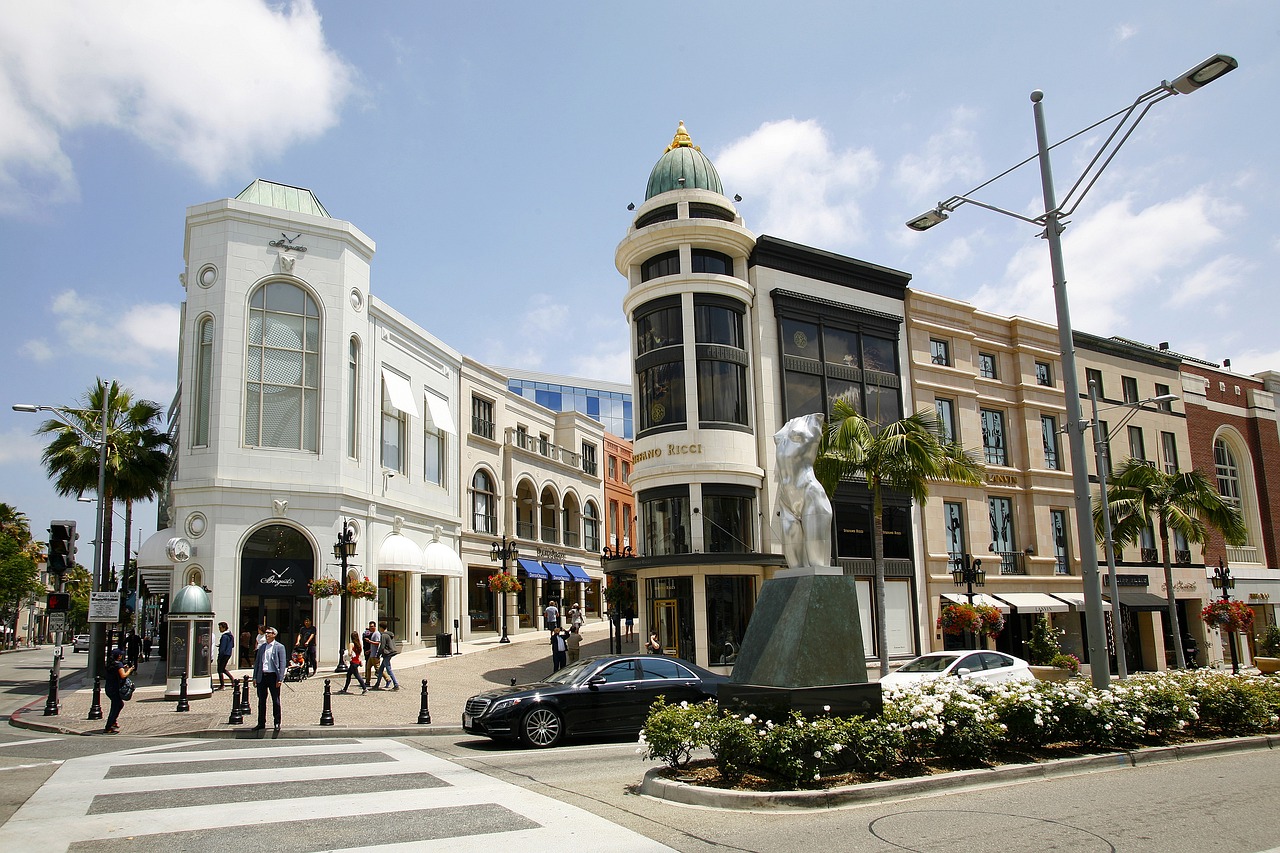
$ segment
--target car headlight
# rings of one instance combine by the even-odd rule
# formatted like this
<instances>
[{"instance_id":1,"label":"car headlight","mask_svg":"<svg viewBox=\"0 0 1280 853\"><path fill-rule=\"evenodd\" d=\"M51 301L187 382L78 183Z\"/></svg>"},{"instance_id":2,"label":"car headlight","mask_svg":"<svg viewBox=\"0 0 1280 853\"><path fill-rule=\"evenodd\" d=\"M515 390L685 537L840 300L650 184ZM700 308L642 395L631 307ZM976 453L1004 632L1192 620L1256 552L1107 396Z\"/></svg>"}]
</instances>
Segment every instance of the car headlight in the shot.
<instances>
[{"instance_id":1,"label":"car headlight","mask_svg":"<svg viewBox=\"0 0 1280 853\"><path fill-rule=\"evenodd\" d=\"M510 698L498 700L490 708L488 713L493 714L506 710L524 701L524 697L518 698Z\"/></svg>"}]
</instances>

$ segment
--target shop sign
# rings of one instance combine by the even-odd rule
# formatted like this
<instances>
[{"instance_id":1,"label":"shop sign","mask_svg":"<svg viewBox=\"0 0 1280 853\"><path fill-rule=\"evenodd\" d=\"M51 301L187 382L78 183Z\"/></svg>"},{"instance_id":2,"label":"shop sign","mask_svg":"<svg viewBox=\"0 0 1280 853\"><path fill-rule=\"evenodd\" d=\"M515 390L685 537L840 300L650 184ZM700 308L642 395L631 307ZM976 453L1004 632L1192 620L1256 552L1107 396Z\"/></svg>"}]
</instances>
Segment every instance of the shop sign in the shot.
<instances>
[{"instance_id":1,"label":"shop sign","mask_svg":"<svg viewBox=\"0 0 1280 853\"><path fill-rule=\"evenodd\" d=\"M1174 591L1180 591L1193 592L1198 589L1198 584L1194 581L1184 581L1180 580L1174 582ZM1167 584L1162 583L1160 588L1162 592L1167 592Z\"/></svg>"},{"instance_id":2,"label":"shop sign","mask_svg":"<svg viewBox=\"0 0 1280 853\"><path fill-rule=\"evenodd\" d=\"M989 473L984 476L988 484L999 485L1015 486L1019 485L1019 480L1017 476L1000 473Z\"/></svg>"},{"instance_id":3,"label":"shop sign","mask_svg":"<svg viewBox=\"0 0 1280 853\"><path fill-rule=\"evenodd\" d=\"M1255 593L1249 593L1249 601L1254 602L1268 602L1270 598L1270 593Z\"/></svg>"},{"instance_id":4,"label":"shop sign","mask_svg":"<svg viewBox=\"0 0 1280 853\"><path fill-rule=\"evenodd\" d=\"M564 563L563 553L555 549L543 547L538 547L536 551L538 560L545 560L558 563Z\"/></svg>"},{"instance_id":5,"label":"shop sign","mask_svg":"<svg viewBox=\"0 0 1280 853\"><path fill-rule=\"evenodd\" d=\"M246 558L244 562L242 573L242 594L272 596L300 596L309 594L308 585L311 579L312 571L310 563L306 561L272 558Z\"/></svg>"},{"instance_id":6,"label":"shop sign","mask_svg":"<svg viewBox=\"0 0 1280 853\"><path fill-rule=\"evenodd\" d=\"M677 444L669 443L664 448L660 446L634 454L632 460L633 467L649 460L659 458L665 455L669 456L698 455L703 453L702 443Z\"/></svg>"},{"instance_id":7,"label":"shop sign","mask_svg":"<svg viewBox=\"0 0 1280 853\"><path fill-rule=\"evenodd\" d=\"M1146 587L1149 583L1149 575L1116 574L1116 583L1117 587ZM1103 575L1103 583L1109 585L1110 581L1110 575Z\"/></svg>"}]
</instances>

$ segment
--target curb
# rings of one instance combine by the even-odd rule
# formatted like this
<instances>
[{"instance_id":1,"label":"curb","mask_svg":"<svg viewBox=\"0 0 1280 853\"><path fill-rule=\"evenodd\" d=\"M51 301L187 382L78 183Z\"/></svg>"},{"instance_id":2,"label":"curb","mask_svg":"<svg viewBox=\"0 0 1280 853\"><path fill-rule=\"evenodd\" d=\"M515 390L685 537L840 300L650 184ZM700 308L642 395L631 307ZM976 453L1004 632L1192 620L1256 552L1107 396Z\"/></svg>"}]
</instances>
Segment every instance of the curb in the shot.
<instances>
[{"instance_id":1,"label":"curb","mask_svg":"<svg viewBox=\"0 0 1280 853\"><path fill-rule=\"evenodd\" d=\"M955 771L931 776L875 782L818 791L736 791L695 786L662 776L664 767L652 768L645 773L638 793L657 800L682 805L725 810L758 811L793 811L822 809L907 798L929 794L1148 765L1228 753L1280 748L1280 736L1260 735L1243 738L1232 738L1064 759L1038 764L1016 764L987 769Z\"/></svg>"}]
</instances>

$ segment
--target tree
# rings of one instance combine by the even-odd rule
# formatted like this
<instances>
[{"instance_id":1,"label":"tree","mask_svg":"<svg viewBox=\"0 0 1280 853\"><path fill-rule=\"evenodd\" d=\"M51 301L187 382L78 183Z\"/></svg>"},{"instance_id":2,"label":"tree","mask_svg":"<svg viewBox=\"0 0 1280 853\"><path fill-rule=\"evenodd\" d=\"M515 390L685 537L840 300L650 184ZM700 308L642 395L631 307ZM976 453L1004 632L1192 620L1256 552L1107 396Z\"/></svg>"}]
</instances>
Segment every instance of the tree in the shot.
<instances>
[{"instance_id":1,"label":"tree","mask_svg":"<svg viewBox=\"0 0 1280 853\"><path fill-rule=\"evenodd\" d=\"M1167 614L1178 668L1186 668L1186 662L1177 612L1171 566L1170 530L1178 532L1190 542L1203 543L1209 525L1220 530L1228 544L1244 544L1247 531L1240 511L1220 495L1211 479L1200 471L1167 473L1140 459L1130 458L1109 478L1107 494L1112 522L1112 538L1118 544L1131 544L1139 541L1143 532L1156 520L1161 547L1167 598ZM1099 542L1105 539L1105 525L1100 500L1093 503L1094 526Z\"/></svg>"},{"instance_id":2,"label":"tree","mask_svg":"<svg viewBox=\"0 0 1280 853\"><path fill-rule=\"evenodd\" d=\"M18 632L18 618L28 600L45 592L45 587L40 583L37 563L19 540L8 532L0 534L0 623L13 630L9 638L16 640Z\"/></svg>"},{"instance_id":3,"label":"tree","mask_svg":"<svg viewBox=\"0 0 1280 853\"><path fill-rule=\"evenodd\" d=\"M872 511L875 617L883 635L886 616L883 505L885 490L904 492L922 505L927 502L929 482L948 481L969 485L981 485L983 466L975 454L946 439L934 412L925 410L882 427L859 414L847 400L838 397L834 402L825 444L815 464L815 473L829 496L833 497L841 479L862 479L872 496ZM880 673L888 673L889 647L882 639L880 646Z\"/></svg>"},{"instance_id":4,"label":"tree","mask_svg":"<svg viewBox=\"0 0 1280 853\"><path fill-rule=\"evenodd\" d=\"M97 490L99 469L99 441L102 434L102 416L104 396L107 404L106 461L102 500L103 519L101 567L110 566L113 534L113 507L115 500L141 500L155 497L165 486L169 469L169 435L156 427L162 412L160 405L151 401L134 400L132 392L113 381L109 385L100 377L80 400L78 406L59 410L68 420L48 419L39 426L36 433L51 435L52 439L41 456L58 494L66 496Z\"/></svg>"}]
</instances>

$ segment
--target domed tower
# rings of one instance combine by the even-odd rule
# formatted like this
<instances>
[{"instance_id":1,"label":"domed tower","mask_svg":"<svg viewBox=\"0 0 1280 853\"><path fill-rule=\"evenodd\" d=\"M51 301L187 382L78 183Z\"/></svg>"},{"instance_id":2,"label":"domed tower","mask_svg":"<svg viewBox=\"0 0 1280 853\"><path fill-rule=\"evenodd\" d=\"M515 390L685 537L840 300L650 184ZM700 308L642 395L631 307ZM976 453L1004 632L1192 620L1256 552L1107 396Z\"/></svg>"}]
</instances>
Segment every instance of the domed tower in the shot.
<instances>
[{"instance_id":1,"label":"domed tower","mask_svg":"<svg viewBox=\"0 0 1280 853\"><path fill-rule=\"evenodd\" d=\"M715 626L697 624L705 613L694 616L693 596L737 600L762 572L762 561L771 565L781 558L761 553L762 489L766 466L761 464L756 436L761 393L756 379L756 295L748 275L748 262L757 241L724 193L716 168L693 142L682 121L673 139L651 171L644 201L616 252L615 265L629 283L623 306L631 326L634 367L635 434L632 484L638 508L638 581L658 585L646 598L673 601L671 614L656 611L654 628L671 651L692 660L716 665L734 653L720 647Z\"/></svg>"}]
</instances>

